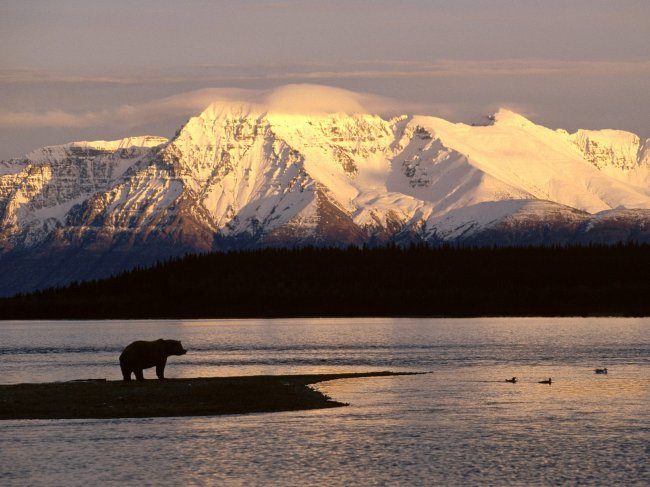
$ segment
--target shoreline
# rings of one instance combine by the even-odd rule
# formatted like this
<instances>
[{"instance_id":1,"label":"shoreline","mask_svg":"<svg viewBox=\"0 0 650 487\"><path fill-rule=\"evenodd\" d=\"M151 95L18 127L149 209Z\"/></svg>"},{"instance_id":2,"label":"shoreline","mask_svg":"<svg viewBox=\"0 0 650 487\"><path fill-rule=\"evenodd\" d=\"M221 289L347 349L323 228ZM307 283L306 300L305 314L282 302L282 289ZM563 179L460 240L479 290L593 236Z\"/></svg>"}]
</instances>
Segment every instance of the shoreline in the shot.
<instances>
[{"instance_id":1,"label":"shoreline","mask_svg":"<svg viewBox=\"0 0 650 487\"><path fill-rule=\"evenodd\" d=\"M205 416L322 409L347 406L310 387L311 384L334 380L373 377L386 377L418 374L422 372L382 372L293 375L276 375L171 379L159 380L151 379L141 382L107 381L103 379L93 379L64 382L0 385L0 420L59 419L96 419Z\"/></svg>"},{"instance_id":2,"label":"shoreline","mask_svg":"<svg viewBox=\"0 0 650 487\"><path fill-rule=\"evenodd\" d=\"M575 319L579 318L588 319L599 318L632 319L650 318L650 313L644 314L571 314L503 314L459 315L455 314L441 315L424 315L403 313L405 314L367 315L340 315L336 314L306 315L233 315L193 317L189 316L135 317L74 317L68 318L64 317L46 318L42 317L34 318L0 318L0 323L21 322L34 322L38 323L57 322L120 322L124 321L135 322L174 322L183 321L204 322L232 320L242 321L265 320L338 320L361 319L377 320L386 319L406 319L429 320L435 319L458 320L487 318L494 319L536 319L560 318Z\"/></svg>"}]
</instances>

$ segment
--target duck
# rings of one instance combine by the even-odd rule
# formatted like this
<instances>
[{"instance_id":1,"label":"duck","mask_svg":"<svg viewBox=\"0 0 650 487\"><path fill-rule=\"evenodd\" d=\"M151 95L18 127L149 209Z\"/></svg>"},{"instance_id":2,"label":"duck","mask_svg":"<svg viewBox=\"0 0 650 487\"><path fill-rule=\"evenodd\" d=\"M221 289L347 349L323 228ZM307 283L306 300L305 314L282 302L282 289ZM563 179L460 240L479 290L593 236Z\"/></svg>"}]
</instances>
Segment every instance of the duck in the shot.
<instances>
[{"instance_id":1,"label":"duck","mask_svg":"<svg viewBox=\"0 0 650 487\"><path fill-rule=\"evenodd\" d=\"M518 382L516 377L512 377L511 379L505 379L505 382L514 383Z\"/></svg>"},{"instance_id":2,"label":"duck","mask_svg":"<svg viewBox=\"0 0 650 487\"><path fill-rule=\"evenodd\" d=\"M543 380L538 382L538 383L543 384L550 384L548 385L552 384L552 379L550 378L547 380Z\"/></svg>"},{"instance_id":3,"label":"duck","mask_svg":"<svg viewBox=\"0 0 650 487\"><path fill-rule=\"evenodd\" d=\"M608 369L606 368L596 368L595 371L596 374L606 374L608 373Z\"/></svg>"}]
</instances>

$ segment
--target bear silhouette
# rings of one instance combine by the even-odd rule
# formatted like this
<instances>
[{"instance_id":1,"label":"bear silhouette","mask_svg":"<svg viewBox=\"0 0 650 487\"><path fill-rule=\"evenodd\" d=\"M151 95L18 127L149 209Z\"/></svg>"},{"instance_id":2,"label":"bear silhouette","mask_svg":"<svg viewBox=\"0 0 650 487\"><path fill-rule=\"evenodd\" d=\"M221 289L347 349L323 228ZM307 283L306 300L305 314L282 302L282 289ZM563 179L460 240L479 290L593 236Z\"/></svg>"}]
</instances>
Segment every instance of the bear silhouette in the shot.
<instances>
[{"instance_id":1,"label":"bear silhouette","mask_svg":"<svg viewBox=\"0 0 650 487\"><path fill-rule=\"evenodd\" d=\"M144 380L143 369L150 368L155 366L158 379L164 379L164 371L168 356L176 355L179 356L187 353L180 341L172 340L159 339L154 341L135 341L128 345L122 352L119 359L123 377L125 381L130 381L132 372L138 381Z\"/></svg>"}]
</instances>

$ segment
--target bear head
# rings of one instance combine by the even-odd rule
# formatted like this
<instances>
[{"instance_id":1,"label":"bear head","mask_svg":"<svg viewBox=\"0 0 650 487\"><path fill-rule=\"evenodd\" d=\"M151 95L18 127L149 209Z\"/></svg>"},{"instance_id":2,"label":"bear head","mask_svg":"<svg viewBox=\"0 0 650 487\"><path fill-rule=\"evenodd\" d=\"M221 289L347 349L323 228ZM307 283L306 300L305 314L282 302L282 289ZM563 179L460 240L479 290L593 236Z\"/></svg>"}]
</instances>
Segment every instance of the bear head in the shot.
<instances>
[{"instance_id":1,"label":"bear head","mask_svg":"<svg viewBox=\"0 0 650 487\"><path fill-rule=\"evenodd\" d=\"M164 340L164 349L167 356L174 355L178 355L178 356L186 354L188 352L183 347L180 341L174 340Z\"/></svg>"}]
</instances>

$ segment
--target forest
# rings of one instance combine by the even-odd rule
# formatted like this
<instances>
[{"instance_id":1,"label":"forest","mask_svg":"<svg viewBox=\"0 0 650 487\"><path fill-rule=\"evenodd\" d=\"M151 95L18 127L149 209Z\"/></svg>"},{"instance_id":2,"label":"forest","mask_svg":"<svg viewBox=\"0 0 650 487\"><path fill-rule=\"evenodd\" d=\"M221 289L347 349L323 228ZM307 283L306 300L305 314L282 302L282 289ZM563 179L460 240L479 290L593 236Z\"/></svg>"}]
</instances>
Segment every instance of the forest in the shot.
<instances>
[{"instance_id":1,"label":"forest","mask_svg":"<svg viewBox=\"0 0 650 487\"><path fill-rule=\"evenodd\" d=\"M160 263L148 269L135 269L104 280L76 282L67 286L0 299L0 319L92 319L299 317L462 317L487 316L650 316L650 245L620 245L615 246L561 247L471 248L414 246L410 247L265 249L253 251L191 255Z\"/></svg>"}]
</instances>

